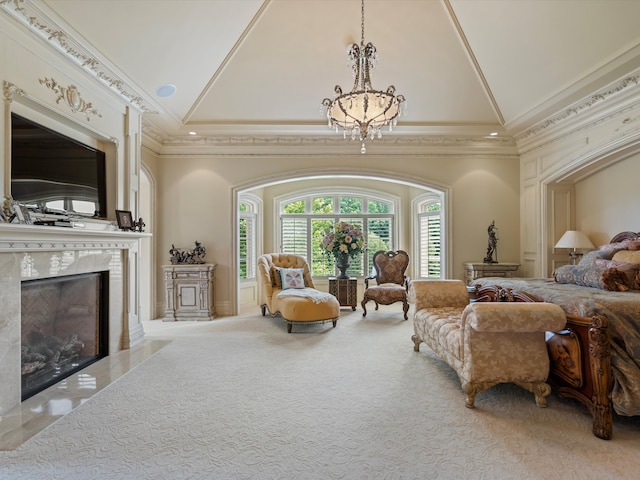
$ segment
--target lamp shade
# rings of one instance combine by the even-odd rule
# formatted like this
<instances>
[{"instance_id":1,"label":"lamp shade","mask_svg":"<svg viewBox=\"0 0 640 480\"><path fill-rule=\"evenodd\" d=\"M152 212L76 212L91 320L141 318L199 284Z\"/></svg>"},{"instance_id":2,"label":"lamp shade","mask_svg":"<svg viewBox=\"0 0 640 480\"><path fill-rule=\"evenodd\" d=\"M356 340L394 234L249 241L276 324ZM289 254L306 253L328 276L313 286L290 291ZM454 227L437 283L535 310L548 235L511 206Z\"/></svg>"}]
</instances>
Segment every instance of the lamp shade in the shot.
<instances>
[{"instance_id":1,"label":"lamp shade","mask_svg":"<svg viewBox=\"0 0 640 480\"><path fill-rule=\"evenodd\" d=\"M583 232L579 231L572 231L570 230L565 232L558 242L556 243L555 248L561 248L582 249L591 249L595 248L591 241L589 239Z\"/></svg>"}]
</instances>

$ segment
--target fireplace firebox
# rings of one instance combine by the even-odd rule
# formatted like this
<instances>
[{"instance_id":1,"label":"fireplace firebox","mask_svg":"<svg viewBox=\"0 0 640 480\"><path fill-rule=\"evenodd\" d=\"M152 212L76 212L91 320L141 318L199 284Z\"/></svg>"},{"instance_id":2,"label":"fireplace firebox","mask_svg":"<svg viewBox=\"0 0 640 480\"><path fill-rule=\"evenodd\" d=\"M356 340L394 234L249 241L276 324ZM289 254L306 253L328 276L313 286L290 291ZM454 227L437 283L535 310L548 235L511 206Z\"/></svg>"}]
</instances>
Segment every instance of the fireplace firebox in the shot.
<instances>
[{"instance_id":1,"label":"fireplace firebox","mask_svg":"<svg viewBox=\"0 0 640 480\"><path fill-rule=\"evenodd\" d=\"M108 271L97 272L23 281L21 287L21 372L22 386L21 395L23 401L102 358L108 355Z\"/></svg>"}]
</instances>

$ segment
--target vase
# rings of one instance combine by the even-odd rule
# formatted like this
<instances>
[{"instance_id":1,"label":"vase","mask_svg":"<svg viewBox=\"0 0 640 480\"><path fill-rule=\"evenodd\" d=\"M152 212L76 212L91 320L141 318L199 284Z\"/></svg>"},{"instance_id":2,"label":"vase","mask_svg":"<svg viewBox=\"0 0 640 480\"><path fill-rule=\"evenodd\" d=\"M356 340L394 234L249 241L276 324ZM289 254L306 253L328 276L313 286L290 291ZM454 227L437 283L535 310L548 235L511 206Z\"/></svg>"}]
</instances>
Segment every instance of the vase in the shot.
<instances>
[{"instance_id":1,"label":"vase","mask_svg":"<svg viewBox=\"0 0 640 480\"><path fill-rule=\"evenodd\" d=\"M336 278L341 279L347 279L350 277L346 273L346 271L349 267L349 257L348 253L339 253L336 257L336 265L339 271L339 273Z\"/></svg>"}]
</instances>

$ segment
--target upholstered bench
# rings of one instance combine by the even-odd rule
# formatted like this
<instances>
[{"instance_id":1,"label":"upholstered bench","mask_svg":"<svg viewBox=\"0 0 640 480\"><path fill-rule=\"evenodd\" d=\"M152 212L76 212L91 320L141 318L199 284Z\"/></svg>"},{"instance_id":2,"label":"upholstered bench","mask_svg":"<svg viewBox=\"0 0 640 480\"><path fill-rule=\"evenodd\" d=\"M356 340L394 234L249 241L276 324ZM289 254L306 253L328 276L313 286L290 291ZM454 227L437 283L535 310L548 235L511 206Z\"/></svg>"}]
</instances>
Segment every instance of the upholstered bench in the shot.
<instances>
[{"instance_id":1,"label":"upholstered bench","mask_svg":"<svg viewBox=\"0 0 640 480\"><path fill-rule=\"evenodd\" d=\"M455 280L431 281L427 280L414 280L410 287L410 301L415 304L413 341L415 352L419 351L420 343L425 343L456 371L466 395L466 406L472 409L477 394L499 383L514 383L534 393L537 406L546 407L546 398L552 390L546 382L550 365L545 339L545 331L558 331L565 327L566 316L559 306L549 303L538 302L532 303L483 302L470 303L468 291L463 281Z\"/></svg>"}]
</instances>

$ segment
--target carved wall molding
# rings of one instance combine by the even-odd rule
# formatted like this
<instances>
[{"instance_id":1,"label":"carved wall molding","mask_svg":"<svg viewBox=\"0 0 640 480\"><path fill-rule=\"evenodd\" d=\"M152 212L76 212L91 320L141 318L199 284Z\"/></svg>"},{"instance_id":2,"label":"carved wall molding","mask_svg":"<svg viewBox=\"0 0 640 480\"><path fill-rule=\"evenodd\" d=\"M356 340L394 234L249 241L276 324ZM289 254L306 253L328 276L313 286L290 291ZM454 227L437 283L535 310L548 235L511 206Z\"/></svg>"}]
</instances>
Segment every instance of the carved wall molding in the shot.
<instances>
[{"instance_id":1,"label":"carved wall molding","mask_svg":"<svg viewBox=\"0 0 640 480\"><path fill-rule=\"evenodd\" d=\"M3 80L3 94L6 101L10 103L13 101L15 95L23 96L23 97L27 95L25 91L14 84Z\"/></svg>"},{"instance_id":2,"label":"carved wall molding","mask_svg":"<svg viewBox=\"0 0 640 480\"><path fill-rule=\"evenodd\" d=\"M37 36L92 75L96 77L135 108L144 112L158 113L157 109L117 73L100 60L95 55L65 32L62 28L44 14L33 0L0 0L0 7L13 18L28 28Z\"/></svg>"},{"instance_id":3,"label":"carved wall molding","mask_svg":"<svg viewBox=\"0 0 640 480\"><path fill-rule=\"evenodd\" d=\"M57 104L62 100L69 106L74 113L78 112L87 115L87 120L90 120L87 114L91 113L100 117L102 116L93 108L91 103L84 102L81 97L75 86L63 87L59 85L53 79L39 79L41 84L49 82L47 86L60 96L56 101ZM23 89L10 82L3 81L3 94L6 102L11 103L16 96L34 99ZM119 147L119 139L113 136L107 137L103 136L101 132L91 129L93 133L100 135L100 138L107 138L108 141L114 144L116 148ZM86 127L83 123L83 127L90 128Z\"/></svg>"},{"instance_id":4,"label":"carved wall molding","mask_svg":"<svg viewBox=\"0 0 640 480\"><path fill-rule=\"evenodd\" d=\"M39 79L39 83L45 86L51 90L57 95L56 100L56 104L58 104L62 101L70 108L73 113L84 113L88 122L91 119L90 114L101 118L102 116L93 105L91 102L85 102L76 86L72 84L66 87L62 86L54 78L45 78L43 79Z\"/></svg>"}]
</instances>

